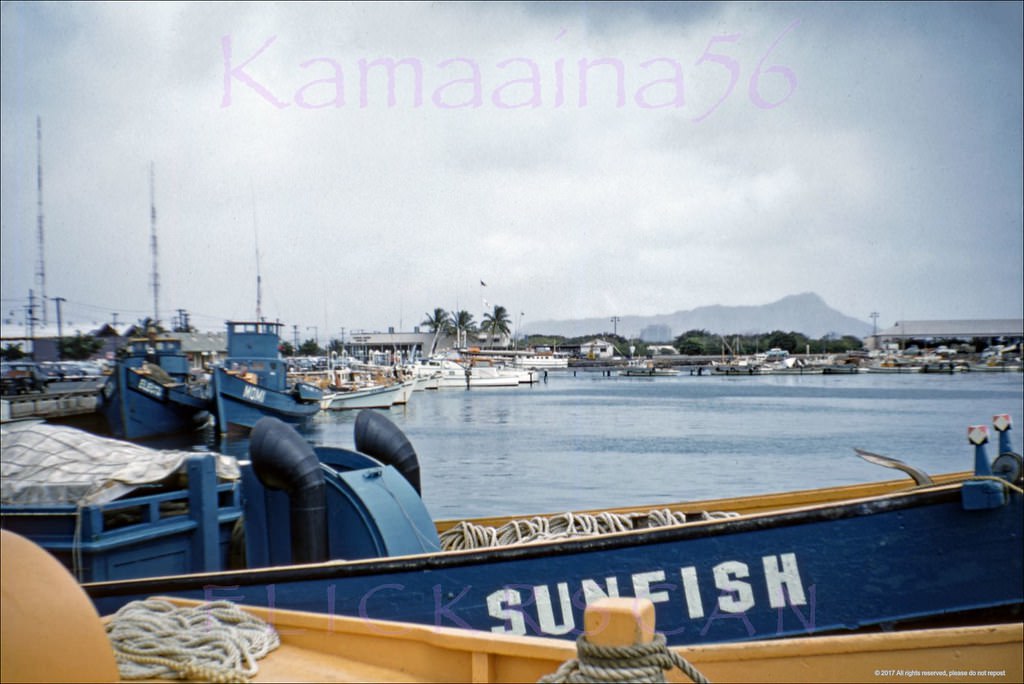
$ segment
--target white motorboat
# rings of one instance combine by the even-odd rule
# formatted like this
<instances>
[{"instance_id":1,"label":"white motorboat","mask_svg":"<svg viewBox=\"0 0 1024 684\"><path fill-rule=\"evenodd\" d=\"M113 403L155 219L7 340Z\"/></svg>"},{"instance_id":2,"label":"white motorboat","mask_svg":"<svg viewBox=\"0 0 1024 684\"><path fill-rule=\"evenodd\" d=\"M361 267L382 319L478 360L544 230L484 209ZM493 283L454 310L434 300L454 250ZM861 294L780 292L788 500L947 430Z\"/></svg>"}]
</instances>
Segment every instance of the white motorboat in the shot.
<instances>
[{"instance_id":1,"label":"white motorboat","mask_svg":"<svg viewBox=\"0 0 1024 684\"><path fill-rule=\"evenodd\" d=\"M325 393L321 401L321 410L345 410L369 408L390 408L403 393L405 386L404 382L390 385L381 385L349 390L342 390Z\"/></svg>"}]
</instances>

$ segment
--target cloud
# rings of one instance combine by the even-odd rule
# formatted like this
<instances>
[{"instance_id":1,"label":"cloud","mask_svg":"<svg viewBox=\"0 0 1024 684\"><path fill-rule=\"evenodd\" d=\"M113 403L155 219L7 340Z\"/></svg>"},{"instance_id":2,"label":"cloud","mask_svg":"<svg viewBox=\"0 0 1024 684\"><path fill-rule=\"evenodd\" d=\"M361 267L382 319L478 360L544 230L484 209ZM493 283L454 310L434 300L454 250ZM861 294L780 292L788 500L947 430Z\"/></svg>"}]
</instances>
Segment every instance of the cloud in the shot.
<instances>
[{"instance_id":1,"label":"cloud","mask_svg":"<svg viewBox=\"0 0 1024 684\"><path fill-rule=\"evenodd\" d=\"M1022 304L1021 47L1019 5L700 4L680 3L195 4L191 3L45 5L10 3L3 6L2 241L4 314L23 305L36 273L35 119L43 119L47 294L81 303L78 316L141 318L152 310L148 172L155 166L162 318L184 307L206 328L255 314L257 234L265 315L320 331L414 325L436 307L479 309L479 279L488 282L488 300L540 319L662 313L712 304L756 304L811 290L842 312L863 318L875 309L892 318L1013 317ZM388 105L388 73L394 76L394 102Z\"/></svg>"}]
</instances>

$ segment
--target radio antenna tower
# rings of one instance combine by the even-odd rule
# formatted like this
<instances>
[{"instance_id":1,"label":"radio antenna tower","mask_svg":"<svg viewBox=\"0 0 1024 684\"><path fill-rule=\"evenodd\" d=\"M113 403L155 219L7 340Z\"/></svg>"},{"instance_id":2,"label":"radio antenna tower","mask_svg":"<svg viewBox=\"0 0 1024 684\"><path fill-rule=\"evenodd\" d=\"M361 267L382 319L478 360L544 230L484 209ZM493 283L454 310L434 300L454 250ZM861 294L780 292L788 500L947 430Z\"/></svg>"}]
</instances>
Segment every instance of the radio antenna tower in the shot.
<instances>
[{"instance_id":1,"label":"radio antenna tower","mask_svg":"<svg viewBox=\"0 0 1024 684\"><path fill-rule=\"evenodd\" d=\"M45 279L45 252L44 229L43 198L43 177L41 155L41 117L37 116L37 224L38 260L36 278L41 290L41 318L43 327L47 326L47 301Z\"/></svg>"},{"instance_id":2,"label":"radio antenna tower","mask_svg":"<svg viewBox=\"0 0 1024 684\"><path fill-rule=\"evenodd\" d=\"M150 175L151 222L152 277L153 301L153 322L154 326L158 324L159 320L159 308L158 304L159 298L158 252L156 226L156 219L154 179L154 165L151 160Z\"/></svg>"}]
</instances>

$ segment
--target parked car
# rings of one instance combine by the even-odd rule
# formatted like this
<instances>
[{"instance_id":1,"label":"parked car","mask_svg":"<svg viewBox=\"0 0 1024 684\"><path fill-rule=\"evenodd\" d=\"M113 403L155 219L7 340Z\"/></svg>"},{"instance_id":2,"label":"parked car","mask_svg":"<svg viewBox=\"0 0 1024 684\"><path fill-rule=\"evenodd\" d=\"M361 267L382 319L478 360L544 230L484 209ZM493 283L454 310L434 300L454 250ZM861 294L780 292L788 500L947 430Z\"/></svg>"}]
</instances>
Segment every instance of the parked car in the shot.
<instances>
[{"instance_id":1,"label":"parked car","mask_svg":"<svg viewBox=\"0 0 1024 684\"><path fill-rule=\"evenodd\" d=\"M0 375L2 375L2 386L0 386L0 394L20 394L34 392L45 392L47 384L47 377L36 363L31 361L7 361L0 363Z\"/></svg>"}]
</instances>

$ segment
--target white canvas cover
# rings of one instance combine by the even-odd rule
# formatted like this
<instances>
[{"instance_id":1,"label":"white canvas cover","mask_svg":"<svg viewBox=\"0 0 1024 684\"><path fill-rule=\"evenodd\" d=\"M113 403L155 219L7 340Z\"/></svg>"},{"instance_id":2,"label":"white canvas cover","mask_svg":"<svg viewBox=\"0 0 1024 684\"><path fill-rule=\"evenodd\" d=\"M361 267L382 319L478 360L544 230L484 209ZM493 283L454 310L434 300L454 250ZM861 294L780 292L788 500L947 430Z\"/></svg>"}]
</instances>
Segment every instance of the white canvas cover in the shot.
<instances>
[{"instance_id":1,"label":"white canvas cover","mask_svg":"<svg viewBox=\"0 0 1024 684\"><path fill-rule=\"evenodd\" d=\"M186 458L202 455L215 459L218 479L235 481L240 475L236 460L232 457L214 453L177 450L158 450L119 440L101 437L78 429L39 422L5 423L0 430L0 501L4 504L97 504L112 501L130 492L139 485L158 482L183 468Z\"/></svg>"}]
</instances>

